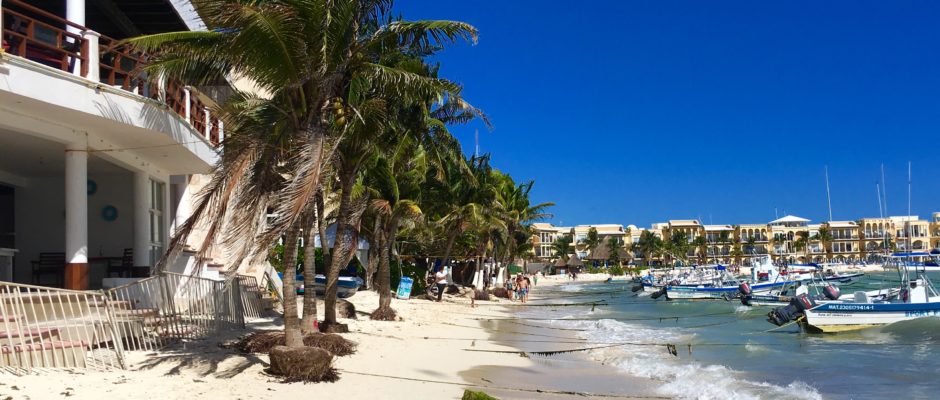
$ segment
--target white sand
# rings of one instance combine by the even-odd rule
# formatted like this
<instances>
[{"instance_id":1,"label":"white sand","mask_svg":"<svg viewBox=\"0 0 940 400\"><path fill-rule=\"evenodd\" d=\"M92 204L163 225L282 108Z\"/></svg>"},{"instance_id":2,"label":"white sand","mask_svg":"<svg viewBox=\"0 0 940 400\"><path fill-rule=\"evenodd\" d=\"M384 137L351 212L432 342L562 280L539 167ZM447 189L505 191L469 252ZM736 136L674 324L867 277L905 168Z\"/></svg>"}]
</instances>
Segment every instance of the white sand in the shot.
<instances>
[{"instance_id":1,"label":"white sand","mask_svg":"<svg viewBox=\"0 0 940 400\"><path fill-rule=\"evenodd\" d=\"M13 398L45 399L49 398L94 399L108 398L151 399L203 398L260 399L265 398L292 399L317 398L340 399L459 399L467 383L486 386L485 365L521 369L530 368L535 364L529 359L516 355L464 351L470 349L515 350L489 341L492 332L480 328L480 321L473 318L507 316L506 307L486 305L470 309L468 298L448 297L443 304L417 299L405 301L393 300L393 306L404 320L393 322L370 321L365 316L358 320L346 320L352 333L343 335L359 344L357 354L338 358L335 364L340 370L340 381L333 383L308 384L298 383L285 384L264 373L268 360L264 354L241 354L217 346L222 340L246 333L238 329L226 335L169 348L156 353L129 352L130 369L101 372L83 370L67 371L49 371L27 376L0 375L0 399ZM361 291L349 300L361 311L371 312L377 304L377 293ZM501 395L516 398L538 397L537 393L500 390ZM250 323L252 329L279 329L273 320ZM566 278L540 278L538 287L546 286ZM607 275L590 276L582 275L578 281L606 279ZM399 378L435 381L423 382ZM452 338L446 340L424 338Z\"/></svg>"}]
</instances>

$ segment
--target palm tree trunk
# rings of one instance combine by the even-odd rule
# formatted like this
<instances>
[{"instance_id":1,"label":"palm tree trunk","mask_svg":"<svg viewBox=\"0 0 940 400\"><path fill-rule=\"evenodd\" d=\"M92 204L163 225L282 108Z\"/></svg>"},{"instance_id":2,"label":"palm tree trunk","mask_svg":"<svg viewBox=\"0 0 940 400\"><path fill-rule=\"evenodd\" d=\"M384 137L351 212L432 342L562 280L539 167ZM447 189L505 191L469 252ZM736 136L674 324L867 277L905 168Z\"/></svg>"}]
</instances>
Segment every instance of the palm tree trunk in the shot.
<instances>
[{"instance_id":1,"label":"palm tree trunk","mask_svg":"<svg viewBox=\"0 0 940 400\"><path fill-rule=\"evenodd\" d=\"M386 320L394 319L395 314L394 310L390 307L391 302L390 275L390 260L399 224L399 219L396 217L392 217L387 229L383 234L383 239L376 283L377 288L379 295L379 307L373 315Z\"/></svg>"},{"instance_id":2,"label":"palm tree trunk","mask_svg":"<svg viewBox=\"0 0 940 400\"><path fill-rule=\"evenodd\" d=\"M374 225L372 238L369 250L369 259L366 267L365 288L367 289L371 289L375 288L374 282L377 269L378 271L379 261L381 255L383 238L381 238L383 226L381 216L376 216Z\"/></svg>"},{"instance_id":3,"label":"palm tree trunk","mask_svg":"<svg viewBox=\"0 0 940 400\"><path fill-rule=\"evenodd\" d=\"M325 202L322 187L316 195L316 207L317 225L320 237L321 247L323 254L324 266L331 265L331 250L328 245L326 231L327 227L325 223L326 216L325 213Z\"/></svg>"},{"instance_id":4,"label":"palm tree trunk","mask_svg":"<svg viewBox=\"0 0 940 400\"><path fill-rule=\"evenodd\" d=\"M324 299L325 315L324 324L330 326L338 324L335 307L337 298L339 272L348 263L357 244L355 229L352 225L352 211L353 203L351 199L356 173L347 171L341 178L341 196L336 224L336 234L334 244L334 251L331 257L331 264L327 274L326 290Z\"/></svg>"},{"instance_id":5,"label":"palm tree trunk","mask_svg":"<svg viewBox=\"0 0 940 400\"><path fill-rule=\"evenodd\" d=\"M443 262L445 266L448 262L454 244L459 232L460 221L457 221L453 230L448 233L448 237L447 242L445 249Z\"/></svg>"},{"instance_id":6,"label":"palm tree trunk","mask_svg":"<svg viewBox=\"0 0 940 400\"><path fill-rule=\"evenodd\" d=\"M304 334L318 331L314 327L317 317L316 293L315 289L315 266L316 256L315 251L316 223L317 219L315 213L304 219L306 222L304 256L304 285L305 289L303 299L303 309L301 325L301 330Z\"/></svg>"},{"instance_id":7,"label":"palm tree trunk","mask_svg":"<svg viewBox=\"0 0 940 400\"><path fill-rule=\"evenodd\" d=\"M286 233L284 245L284 272L283 277L284 313L285 335L286 345L290 347L298 347L303 346L303 341L299 324L297 304L297 297L295 283L299 227L293 225Z\"/></svg>"}]
</instances>

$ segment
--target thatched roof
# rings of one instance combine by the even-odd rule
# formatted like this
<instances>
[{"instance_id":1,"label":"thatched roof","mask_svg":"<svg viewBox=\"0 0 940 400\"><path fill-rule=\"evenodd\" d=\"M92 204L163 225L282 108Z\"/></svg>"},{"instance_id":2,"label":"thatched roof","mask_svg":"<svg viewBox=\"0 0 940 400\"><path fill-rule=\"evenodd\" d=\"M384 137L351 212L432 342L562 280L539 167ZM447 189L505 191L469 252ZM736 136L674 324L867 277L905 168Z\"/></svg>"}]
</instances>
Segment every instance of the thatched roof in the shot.
<instances>
[{"instance_id":1,"label":"thatched roof","mask_svg":"<svg viewBox=\"0 0 940 400\"><path fill-rule=\"evenodd\" d=\"M553 266L556 267L566 267L567 265L564 259L560 257L556 260L556 261Z\"/></svg>"},{"instance_id":2,"label":"thatched roof","mask_svg":"<svg viewBox=\"0 0 940 400\"><path fill-rule=\"evenodd\" d=\"M601 245L594 249L585 259L592 260L598 260L603 261L609 259L610 253L609 248L605 245ZM621 247L618 247L618 255L621 260L628 260L633 258L632 254L631 254L625 249Z\"/></svg>"},{"instance_id":3,"label":"thatched roof","mask_svg":"<svg viewBox=\"0 0 940 400\"><path fill-rule=\"evenodd\" d=\"M566 265L569 266L575 266L580 267L578 266L583 266L583 264L581 260L577 255L578 254L573 254L568 260Z\"/></svg>"}]
</instances>

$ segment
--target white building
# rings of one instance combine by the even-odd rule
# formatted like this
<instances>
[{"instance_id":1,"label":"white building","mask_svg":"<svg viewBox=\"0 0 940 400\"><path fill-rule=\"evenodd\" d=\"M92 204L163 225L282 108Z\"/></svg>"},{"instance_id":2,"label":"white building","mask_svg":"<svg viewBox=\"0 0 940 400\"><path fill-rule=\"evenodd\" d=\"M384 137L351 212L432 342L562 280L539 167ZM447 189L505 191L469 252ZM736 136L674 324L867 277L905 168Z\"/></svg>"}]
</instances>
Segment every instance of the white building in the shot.
<instances>
[{"instance_id":1,"label":"white building","mask_svg":"<svg viewBox=\"0 0 940 400\"><path fill-rule=\"evenodd\" d=\"M98 2L86 5L84 0L0 0L4 51L0 56L0 248L6 248L0 254L14 254L12 266L0 262L0 280L62 286L75 289L98 288L106 276L145 276L164 251L173 228L189 215L191 198L217 159L217 146L224 136L224 127L214 119L208 109L211 99L177 82L151 83L140 69L143 56L110 46L117 40L142 34L202 28L202 23L187 1L138 0Z\"/></svg>"}]
</instances>

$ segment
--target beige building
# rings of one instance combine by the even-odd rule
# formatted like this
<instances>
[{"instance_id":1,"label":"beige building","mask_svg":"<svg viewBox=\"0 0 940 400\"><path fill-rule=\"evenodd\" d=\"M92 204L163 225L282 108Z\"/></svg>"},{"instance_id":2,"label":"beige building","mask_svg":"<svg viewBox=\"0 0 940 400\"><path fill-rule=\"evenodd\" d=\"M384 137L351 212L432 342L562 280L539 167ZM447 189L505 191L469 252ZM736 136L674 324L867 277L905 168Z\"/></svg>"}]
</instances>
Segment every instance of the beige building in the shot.
<instances>
[{"instance_id":1,"label":"beige building","mask_svg":"<svg viewBox=\"0 0 940 400\"><path fill-rule=\"evenodd\" d=\"M667 243L677 233L684 233L690 245L686 258L693 263L699 262L746 265L753 256L769 254L776 263L836 262L843 263L875 262L887 251L899 251L930 252L940 255L940 212L934 212L928 221L915 216L893 216L881 218L863 218L856 221L831 221L813 224L807 219L791 215L764 224L706 225L695 219L677 220L652 224L649 229L614 224L582 225L571 227L554 227L549 224L535 224L537 234L533 237L538 258L551 258L551 243L564 232L573 236L573 243L579 256L584 257L589 253L582 243L591 227L597 229L602 242L612 235L619 236L632 245L637 244L644 231L650 231ZM672 255L666 255L665 259L658 257L650 261L668 263L673 261ZM820 233L827 231L829 235L825 237ZM704 237L704 243L695 239ZM643 256L634 252L639 259Z\"/></svg>"},{"instance_id":2,"label":"beige building","mask_svg":"<svg viewBox=\"0 0 940 400\"><path fill-rule=\"evenodd\" d=\"M563 235L571 233L572 228L568 227L556 227L549 223L532 223L533 234L532 238L534 257L541 261L547 261L553 258L553 249L552 244Z\"/></svg>"}]
</instances>

